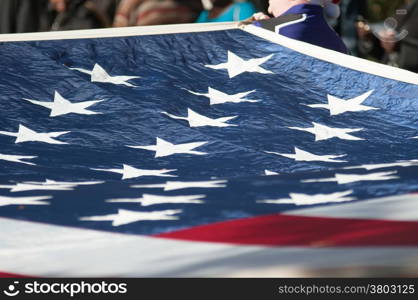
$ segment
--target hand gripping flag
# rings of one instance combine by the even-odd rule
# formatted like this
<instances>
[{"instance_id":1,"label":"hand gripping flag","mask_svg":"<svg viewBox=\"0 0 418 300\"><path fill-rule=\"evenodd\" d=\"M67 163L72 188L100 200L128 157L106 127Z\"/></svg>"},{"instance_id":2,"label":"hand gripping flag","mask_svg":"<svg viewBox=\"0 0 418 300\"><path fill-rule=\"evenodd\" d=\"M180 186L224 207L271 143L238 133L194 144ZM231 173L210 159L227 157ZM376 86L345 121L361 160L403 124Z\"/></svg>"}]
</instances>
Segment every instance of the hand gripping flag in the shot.
<instances>
[{"instance_id":1,"label":"hand gripping flag","mask_svg":"<svg viewBox=\"0 0 418 300\"><path fill-rule=\"evenodd\" d=\"M418 75L369 62L285 38L252 26L241 29L232 24L170 26L1 36L0 48L0 273L28 276L94 276L98 277L133 276L323 276L331 274L374 274L379 269L385 274L417 274L418 266Z\"/></svg>"}]
</instances>

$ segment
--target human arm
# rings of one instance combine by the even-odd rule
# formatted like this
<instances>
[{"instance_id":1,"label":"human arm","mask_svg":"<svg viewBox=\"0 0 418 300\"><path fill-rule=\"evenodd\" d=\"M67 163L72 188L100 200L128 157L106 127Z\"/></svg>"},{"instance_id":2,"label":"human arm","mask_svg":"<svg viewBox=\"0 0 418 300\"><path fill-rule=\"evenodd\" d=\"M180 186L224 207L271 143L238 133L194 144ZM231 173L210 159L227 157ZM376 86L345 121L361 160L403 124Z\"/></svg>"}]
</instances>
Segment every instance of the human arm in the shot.
<instances>
[{"instance_id":1,"label":"human arm","mask_svg":"<svg viewBox=\"0 0 418 300\"><path fill-rule=\"evenodd\" d=\"M119 5L116 11L113 24L114 27L121 27L128 26L129 24L129 17L131 12L138 6L143 2L147 0L122 0Z\"/></svg>"},{"instance_id":2,"label":"human arm","mask_svg":"<svg viewBox=\"0 0 418 300\"><path fill-rule=\"evenodd\" d=\"M257 12L250 17L240 22L240 23L237 25L241 27L247 25L252 24L253 22L267 19L271 19L269 18L271 17L261 12Z\"/></svg>"}]
</instances>

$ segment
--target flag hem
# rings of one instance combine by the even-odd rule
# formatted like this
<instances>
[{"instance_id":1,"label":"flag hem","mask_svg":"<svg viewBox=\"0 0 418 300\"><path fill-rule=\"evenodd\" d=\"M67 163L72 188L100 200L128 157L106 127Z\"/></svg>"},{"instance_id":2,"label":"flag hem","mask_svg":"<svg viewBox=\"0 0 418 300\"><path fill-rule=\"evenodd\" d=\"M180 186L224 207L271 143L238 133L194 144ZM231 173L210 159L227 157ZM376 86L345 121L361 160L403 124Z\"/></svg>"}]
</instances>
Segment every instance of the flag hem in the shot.
<instances>
[{"instance_id":1,"label":"flag hem","mask_svg":"<svg viewBox=\"0 0 418 300\"><path fill-rule=\"evenodd\" d=\"M236 22L222 22L220 23L190 23L184 24L164 25L142 26L135 26L119 28L88 29L82 30L55 31L43 32L25 33L11 34L0 34L0 42L36 41L47 40L79 39L92 38L101 38L116 37L148 35L169 34L182 33L215 31L224 30L237 29L238 27Z\"/></svg>"}]
</instances>

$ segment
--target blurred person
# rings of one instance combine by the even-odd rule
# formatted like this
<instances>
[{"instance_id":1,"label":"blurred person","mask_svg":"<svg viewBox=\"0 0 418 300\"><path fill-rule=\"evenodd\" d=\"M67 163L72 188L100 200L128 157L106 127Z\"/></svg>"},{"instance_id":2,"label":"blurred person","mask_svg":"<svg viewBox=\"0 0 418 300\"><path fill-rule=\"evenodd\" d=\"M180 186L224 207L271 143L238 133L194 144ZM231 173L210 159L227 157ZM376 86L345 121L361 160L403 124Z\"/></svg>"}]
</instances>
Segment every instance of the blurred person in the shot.
<instances>
[{"instance_id":1,"label":"blurred person","mask_svg":"<svg viewBox=\"0 0 418 300\"><path fill-rule=\"evenodd\" d=\"M373 34L372 29L366 18L363 16L359 16L358 20L356 24L357 38L358 36L357 45L357 55L362 58L385 63L385 58L384 60L385 53L383 49L380 45L379 40L376 35Z\"/></svg>"},{"instance_id":2,"label":"blurred person","mask_svg":"<svg viewBox=\"0 0 418 300\"><path fill-rule=\"evenodd\" d=\"M343 41L327 22L324 15L326 15L330 18L338 18L340 12L338 4L340 0L270 0L268 10L269 14L273 16L273 18L268 15L259 12L240 24L248 24L252 22L255 25L274 31L279 34L287 37L343 53L349 53Z\"/></svg>"},{"instance_id":3,"label":"blurred person","mask_svg":"<svg viewBox=\"0 0 418 300\"><path fill-rule=\"evenodd\" d=\"M358 39L359 40L358 32L356 26L358 20L367 17L367 6L368 2L364 0L342 0L340 5L341 7L341 15L336 22L334 28L339 34L343 40L349 51L351 55L360 56Z\"/></svg>"},{"instance_id":4,"label":"blurred person","mask_svg":"<svg viewBox=\"0 0 418 300\"><path fill-rule=\"evenodd\" d=\"M51 19L50 30L67 30L88 29L109 27L111 23L110 17L106 12L106 10L117 2L110 0L100 0L102 1L94 0L49 0L51 9L50 16Z\"/></svg>"},{"instance_id":5,"label":"blurred person","mask_svg":"<svg viewBox=\"0 0 418 300\"><path fill-rule=\"evenodd\" d=\"M367 18L369 22L374 23L378 23L395 14L396 10L406 4L407 0L363 0L367 2L368 10Z\"/></svg>"},{"instance_id":6,"label":"blurred person","mask_svg":"<svg viewBox=\"0 0 418 300\"><path fill-rule=\"evenodd\" d=\"M267 14L268 10L269 2L269 0L252 0L251 2L253 3L256 9L256 11L261 12L265 14Z\"/></svg>"},{"instance_id":7,"label":"blurred person","mask_svg":"<svg viewBox=\"0 0 418 300\"><path fill-rule=\"evenodd\" d=\"M357 53L359 57L387 64L391 59L388 57L393 55L387 55L382 47L381 47L376 28L383 24L383 20L391 16L397 7L401 7L403 0L394 0L390 1L380 0L364 0L367 10L361 15L359 15L356 24L357 38Z\"/></svg>"},{"instance_id":8,"label":"blurred person","mask_svg":"<svg viewBox=\"0 0 418 300\"><path fill-rule=\"evenodd\" d=\"M412 0L405 8L405 14L398 14L391 19L388 19L385 23L385 30L379 33L379 39L381 45L388 57L392 56L395 66L418 73L418 0Z\"/></svg>"},{"instance_id":9,"label":"blurred person","mask_svg":"<svg viewBox=\"0 0 418 300\"><path fill-rule=\"evenodd\" d=\"M115 14L117 5L119 4L120 0L91 0L87 2L89 2L93 3L94 7L101 13L105 15L106 15L107 23L113 22L113 18ZM60 13L65 12L73 0L49 0L49 1L51 5L54 10Z\"/></svg>"},{"instance_id":10,"label":"blurred person","mask_svg":"<svg viewBox=\"0 0 418 300\"><path fill-rule=\"evenodd\" d=\"M200 14L196 22L199 23L216 22L239 21L246 19L250 17L256 12L255 8L253 4L247 1L243 0L202 0L205 10Z\"/></svg>"},{"instance_id":11,"label":"blurred person","mask_svg":"<svg viewBox=\"0 0 418 300\"><path fill-rule=\"evenodd\" d=\"M47 15L48 0L0 0L0 33L15 33L34 32L39 31L42 26L42 24Z\"/></svg>"},{"instance_id":12,"label":"blurred person","mask_svg":"<svg viewBox=\"0 0 418 300\"><path fill-rule=\"evenodd\" d=\"M195 21L199 13L202 11L203 7L200 0L122 0L118 6L113 24L114 27L118 27L140 25L155 25L166 24L187 23L191 23Z\"/></svg>"}]
</instances>

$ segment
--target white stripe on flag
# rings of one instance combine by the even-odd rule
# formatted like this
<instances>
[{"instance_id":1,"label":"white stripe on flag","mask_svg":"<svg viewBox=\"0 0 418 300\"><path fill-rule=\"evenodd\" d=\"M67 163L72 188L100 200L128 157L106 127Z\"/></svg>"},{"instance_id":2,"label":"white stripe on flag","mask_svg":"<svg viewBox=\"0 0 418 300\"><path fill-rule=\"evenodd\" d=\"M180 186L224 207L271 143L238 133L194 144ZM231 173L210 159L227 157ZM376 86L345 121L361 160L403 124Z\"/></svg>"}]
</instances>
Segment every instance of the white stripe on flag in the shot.
<instances>
[{"instance_id":1,"label":"white stripe on flag","mask_svg":"<svg viewBox=\"0 0 418 300\"><path fill-rule=\"evenodd\" d=\"M284 214L300 216L318 217L337 218L362 219L366 219L391 221L418 221L418 194L403 194L405 195L394 196L375 199L365 201L345 203L336 205L302 209L287 212Z\"/></svg>"}]
</instances>

